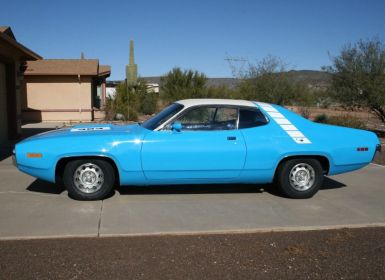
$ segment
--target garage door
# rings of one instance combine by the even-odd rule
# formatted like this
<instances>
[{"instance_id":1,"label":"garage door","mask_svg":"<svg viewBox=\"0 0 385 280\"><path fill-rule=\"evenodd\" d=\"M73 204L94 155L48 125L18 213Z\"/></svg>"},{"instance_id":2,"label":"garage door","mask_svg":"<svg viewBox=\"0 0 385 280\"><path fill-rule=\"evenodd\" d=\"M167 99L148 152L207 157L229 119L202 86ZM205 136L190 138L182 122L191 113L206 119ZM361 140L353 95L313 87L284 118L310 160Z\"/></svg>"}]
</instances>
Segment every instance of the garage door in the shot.
<instances>
[{"instance_id":1,"label":"garage door","mask_svg":"<svg viewBox=\"0 0 385 280\"><path fill-rule=\"evenodd\" d=\"M7 115L7 108L6 103L7 105L6 92L6 86L5 82L6 82L5 76L6 68L4 64L0 62L0 143L8 139Z\"/></svg>"}]
</instances>

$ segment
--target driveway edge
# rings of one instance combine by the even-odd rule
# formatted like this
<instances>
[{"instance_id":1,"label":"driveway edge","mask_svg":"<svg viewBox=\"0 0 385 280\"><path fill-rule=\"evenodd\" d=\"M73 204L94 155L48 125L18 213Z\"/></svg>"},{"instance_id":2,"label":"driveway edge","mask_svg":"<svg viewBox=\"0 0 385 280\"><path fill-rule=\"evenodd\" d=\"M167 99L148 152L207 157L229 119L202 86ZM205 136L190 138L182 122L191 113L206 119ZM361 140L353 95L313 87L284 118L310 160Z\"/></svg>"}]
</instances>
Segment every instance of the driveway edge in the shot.
<instances>
[{"instance_id":1,"label":"driveway edge","mask_svg":"<svg viewBox=\"0 0 385 280\"><path fill-rule=\"evenodd\" d=\"M195 231L164 232L140 233L110 234L98 234L64 235L31 236L13 237L0 237L0 241L21 240L29 240L52 239L86 238L99 238L122 237L135 237L158 236L180 236L203 235L230 234L249 234L256 233L279 232L311 231L324 230L349 229L364 228L385 227L385 223L369 223L365 224L350 224L327 226L309 226L287 227L273 227L269 228L230 230Z\"/></svg>"}]
</instances>

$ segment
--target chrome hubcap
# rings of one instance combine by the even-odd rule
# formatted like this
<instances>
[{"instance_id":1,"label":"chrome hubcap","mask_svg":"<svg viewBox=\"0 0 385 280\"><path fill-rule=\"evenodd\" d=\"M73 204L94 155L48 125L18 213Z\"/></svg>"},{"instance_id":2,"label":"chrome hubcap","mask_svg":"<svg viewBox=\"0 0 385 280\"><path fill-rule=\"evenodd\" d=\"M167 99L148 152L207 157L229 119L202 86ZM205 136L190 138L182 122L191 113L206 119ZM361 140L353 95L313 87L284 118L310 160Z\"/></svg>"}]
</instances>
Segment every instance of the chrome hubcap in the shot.
<instances>
[{"instance_id":1,"label":"chrome hubcap","mask_svg":"<svg viewBox=\"0 0 385 280\"><path fill-rule=\"evenodd\" d=\"M299 163L292 168L289 175L290 185L295 189L299 191L305 191L309 189L314 185L315 179L315 172L313 168L313 167L308 164L304 163Z\"/></svg>"},{"instance_id":2,"label":"chrome hubcap","mask_svg":"<svg viewBox=\"0 0 385 280\"><path fill-rule=\"evenodd\" d=\"M99 190L102 186L104 182L104 173L100 167L92 163L87 163L79 166L76 170L73 177L74 184L79 191L86 193L93 193Z\"/></svg>"}]
</instances>

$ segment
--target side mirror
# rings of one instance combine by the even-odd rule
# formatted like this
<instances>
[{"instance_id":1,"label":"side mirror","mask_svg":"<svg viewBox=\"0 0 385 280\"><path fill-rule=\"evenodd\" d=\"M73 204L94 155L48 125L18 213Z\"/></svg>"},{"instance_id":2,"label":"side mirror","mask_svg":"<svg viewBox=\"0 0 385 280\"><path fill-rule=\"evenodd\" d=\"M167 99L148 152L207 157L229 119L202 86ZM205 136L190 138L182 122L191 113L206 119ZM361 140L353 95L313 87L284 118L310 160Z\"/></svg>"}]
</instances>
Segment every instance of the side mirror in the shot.
<instances>
[{"instance_id":1,"label":"side mirror","mask_svg":"<svg viewBox=\"0 0 385 280\"><path fill-rule=\"evenodd\" d=\"M174 131L180 132L182 129L182 124L179 122L174 122L173 124L172 122L171 129Z\"/></svg>"}]
</instances>

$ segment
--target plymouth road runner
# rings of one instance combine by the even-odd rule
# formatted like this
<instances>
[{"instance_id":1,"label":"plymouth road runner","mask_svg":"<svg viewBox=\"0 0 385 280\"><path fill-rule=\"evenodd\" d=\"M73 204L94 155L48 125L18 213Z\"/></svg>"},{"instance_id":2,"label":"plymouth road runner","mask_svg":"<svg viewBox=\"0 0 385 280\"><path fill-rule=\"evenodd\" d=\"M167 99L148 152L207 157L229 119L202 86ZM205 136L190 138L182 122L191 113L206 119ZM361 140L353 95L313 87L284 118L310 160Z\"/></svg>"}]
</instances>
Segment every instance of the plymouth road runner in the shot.
<instances>
[{"instance_id":1,"label":"plymouth road runner","mask_svg":"<svg viewBox=\"0 0 385 280\"><path fill-rule=\"evenodd\" d=\"M211 99L190 99L175 102L156 115L143 123L126 125L100 124L84 124L43 133L26 139L17 144L14 151L14 161L19 170L40 179L55 183L63 182L72 198L83 200L95 200L105 198L117 184L126 185L215 184L238 183L254 184L273 183L287 196L293 198L307 198L313 196L321 186L324 175L333 175L360 169L371 162L380 143L376 135L368 131L315 123L302 117L283 107L267 103L239 100Z\"/></svg>"}]
</instances>

